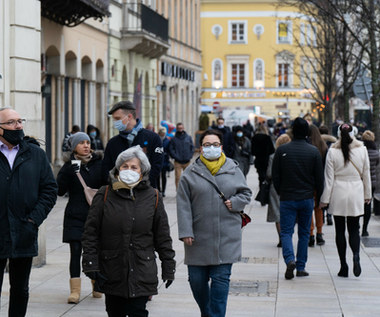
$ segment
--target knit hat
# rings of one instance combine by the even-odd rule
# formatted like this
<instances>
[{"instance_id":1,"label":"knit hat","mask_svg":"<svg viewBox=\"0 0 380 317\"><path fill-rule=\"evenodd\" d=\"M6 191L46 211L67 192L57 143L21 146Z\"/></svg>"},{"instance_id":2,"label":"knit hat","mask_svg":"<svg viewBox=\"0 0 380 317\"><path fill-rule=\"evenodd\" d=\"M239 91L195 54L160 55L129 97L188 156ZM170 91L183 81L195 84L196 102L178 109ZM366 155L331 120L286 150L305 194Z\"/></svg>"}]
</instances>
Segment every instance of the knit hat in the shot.
<instances>
[{"instance_id":1,"label":"knit hat","mask_svg":"<svg viewBox=\"0 0 380 317\"><path fill-rule=\"evenodd\" d=\"M81 142L85 140L89 141L90 143L90 139L89 137L86 133L82 132L77 132L69 138L69 143L72 151L75 151L76 146Z\"/></svg>"},{"instance_id":2,"label":"knit hat","mask_svg":"<svg viewBox=\"0 0 380 317\"><path fill-rule=\"evenodd\" d=\"M304 119L300 117L298 117L294 120L292 128L293 135L295 139L305 139L309 134L309 126L308 122Z\"/></svg>"}]
</instances>

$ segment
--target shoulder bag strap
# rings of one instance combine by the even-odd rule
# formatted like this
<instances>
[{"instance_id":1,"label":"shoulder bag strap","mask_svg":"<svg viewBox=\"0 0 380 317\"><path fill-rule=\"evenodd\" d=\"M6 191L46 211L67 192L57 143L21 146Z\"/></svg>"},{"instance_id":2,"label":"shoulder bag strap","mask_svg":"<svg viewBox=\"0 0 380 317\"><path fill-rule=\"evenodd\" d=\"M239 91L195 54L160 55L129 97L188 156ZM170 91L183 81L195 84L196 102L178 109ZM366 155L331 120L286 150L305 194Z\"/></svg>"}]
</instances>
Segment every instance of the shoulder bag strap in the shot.
<instances>
[{"instance_id":1,"label":"shoulder bag strap","mask_svg":"<svg viewBox=\"0 0 380 317\"><path fill-rule=\"evenodd\" d=\"M155 189L156 194L156 198L155 209L157 209L159 198L159 193L157 189Z\"/></svg>"},{"instance_id":2,"label":"shoulder bag strap","mask_svg":"<svg viewBox=\"0 0 380 317\"><path fill-rule=\"evenodd\" d=\"M79 173L81 172L77 172L76 174L78 178L84 189L88 187L87 186L81 174Z\"/></svg>"},{"instance_id":3,"label":"shoulder bag strap","mask_svg":"<svg viewBox=\"0 0 380 317\"><path fill-rule=\"evenodd\" d=\"M360 178L363 179L362 174L361 174L359 169L358 168L350 158L349 160L355 168L359 174Z\"/></svg>"},{"instance_id":4,"label":"shoulder bag strap","mask_svg":"<svg viewBox=\"0 0 380 317\"><path fill-rule=\"evenodd\" d=\"M221 199L222 197L223 201L226 201L227 200L224 194L222 193L224 192L221 192L217 185L212 182L210 182L215 189L218 193Z\"/></svg>"},{"instance_id":5,"label":"shoulder bag strap","mask_svg":"<svg viewBox=\"0 0 380 317\"><path fill-rule=\"evenodd\" d=\"M109 188L109 185L107 185L104 196L104 204L106 202Z\"/></svg>"}]
</instances>

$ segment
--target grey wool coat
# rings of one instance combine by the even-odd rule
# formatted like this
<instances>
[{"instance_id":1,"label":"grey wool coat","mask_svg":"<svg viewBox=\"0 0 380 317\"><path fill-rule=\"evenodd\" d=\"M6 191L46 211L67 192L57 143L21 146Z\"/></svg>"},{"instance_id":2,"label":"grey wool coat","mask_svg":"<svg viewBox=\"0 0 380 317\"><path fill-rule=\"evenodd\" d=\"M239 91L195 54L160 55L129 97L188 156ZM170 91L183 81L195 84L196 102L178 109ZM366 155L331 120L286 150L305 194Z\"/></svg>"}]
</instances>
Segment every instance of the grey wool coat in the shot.
<instances>
[{"instance_id":1,"label":"grey wool coat","mask_svg":"<svg viewBox=\"0 0 380 317\"><path fill-rule=\"evenodd\" d=\"M237 164L234 160L227 158L224 164L217 173L213 176L199 157L182 174L177 192L177 211L179 239L190 237L194 239L192 246L185 245L185 264L201 266L226 264L235 263L241 259L241 217L239 213L250 201L252 193L248 187L244 176ZM216 184L232 204L232 212L228 209L212 184Z\"/></svg>"}]
</instances>

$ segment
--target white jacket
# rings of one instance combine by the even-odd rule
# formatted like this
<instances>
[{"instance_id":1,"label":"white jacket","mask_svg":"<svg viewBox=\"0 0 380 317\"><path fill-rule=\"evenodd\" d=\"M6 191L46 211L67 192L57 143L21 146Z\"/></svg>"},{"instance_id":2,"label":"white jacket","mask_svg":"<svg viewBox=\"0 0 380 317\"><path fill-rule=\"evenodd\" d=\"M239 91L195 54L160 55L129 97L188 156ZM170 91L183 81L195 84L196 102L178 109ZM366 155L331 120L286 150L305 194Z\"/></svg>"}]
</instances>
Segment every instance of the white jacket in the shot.
<instances>
[{"instance_id":1,"label":"white jacket","mask_svg":"<svg viewBox=\"0 0 380 317\"><path fill-rule=\"evenodd\" d=\"M371 199L371 184L368 153L362 142L354 139L350 146L350 159L345 166L340 140L332 145L327 154L325 170L325 182L324 189L320 202L329 204L329 213L338 216L361 216L364 212L364 199Z\"/></svg>"}]
</instances>

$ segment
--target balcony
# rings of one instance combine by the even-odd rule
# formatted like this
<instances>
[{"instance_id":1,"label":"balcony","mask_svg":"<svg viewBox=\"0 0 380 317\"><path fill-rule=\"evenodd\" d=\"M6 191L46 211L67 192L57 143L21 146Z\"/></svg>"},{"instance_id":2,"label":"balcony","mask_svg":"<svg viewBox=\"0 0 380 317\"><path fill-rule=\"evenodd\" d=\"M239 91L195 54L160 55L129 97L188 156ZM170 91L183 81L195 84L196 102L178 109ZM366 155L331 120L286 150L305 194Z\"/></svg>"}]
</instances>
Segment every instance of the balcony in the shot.
<instances>
[{"instance_id":1,"label":"balcony","mask_svg":"<svg viewBox=\"0 0 380 317\"><path fill-rule=\"evenodd\" d=\"M166 53L170 46L168 42L168 20L143 4L133 3L125 3L123 6L123 26L121 31L122 35L121 46L121 50L129 50L150 58L158 58Z\"/></svg>"},{"instance_id":2,"label":"balcony","mask_svg":"<svg viewBox=\"0 0 380 317\"><path fill-rule=\"evenodd\" d=\"M109 0L41 0L41 14L42 16L59 24L71 27L73 27L85 21L86 19L91 18L98 19L102 22L103 17L111 15L108 11L109 4Z\"/></svg>"}]
</instances>

